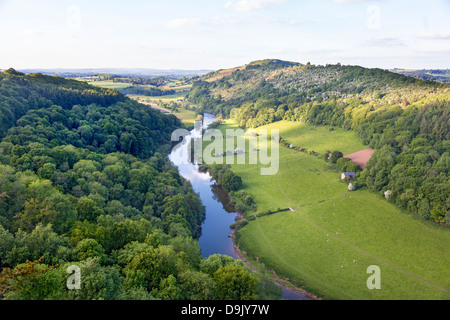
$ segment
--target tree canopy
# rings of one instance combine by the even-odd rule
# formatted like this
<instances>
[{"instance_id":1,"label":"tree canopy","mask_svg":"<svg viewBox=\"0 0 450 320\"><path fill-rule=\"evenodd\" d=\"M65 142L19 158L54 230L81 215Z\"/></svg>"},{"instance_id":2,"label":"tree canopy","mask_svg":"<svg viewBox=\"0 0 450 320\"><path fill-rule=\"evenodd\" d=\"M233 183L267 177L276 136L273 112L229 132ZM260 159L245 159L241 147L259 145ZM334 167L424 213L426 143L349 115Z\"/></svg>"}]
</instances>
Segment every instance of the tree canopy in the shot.
<instances>
[{"instance_id":1,"label":"tree canopy","mask_svg":"<svg viewBox=\"0 0 450 320\"><path fill-rule=\"evenodd\" d=\"M208 74L195 81L189 96L189 101L199 106L200 110L232 118L243 128L254 128L281 120L305 122L317 126L328 125L355 131L364 143L376 150L364 171L358 174L359 185L370 188L382 196L387 190L392 192L388 200L403 209L438 223L450 223L450 186L449 182L450 126L450 87L448 83L441 84L433 81L425 81L380 69L369 69L357 66L328 65L322 66L296 64L277 60L265 60L254 62L230 72L219 78L214 74ZM360 169L335 151L324 156L346 171L360 171Z\"/></svg>"},{"instance_id":2,"label":"tree canopy","mask_svg":"<svg viewBox=\"0 0 450 320\"><path fill-rule=\"evenodd\" d=\"M0 210L0 299L217 299L234 293L220 284L222 278L204 271L201 266L209 261L202 257L198 241L204 216L204 207L189 182L183 179L167 157L171 132L182 125L175 116L167 115L131 100L114 90L101 89L76 81L36 74L25 75L10 69L0 74ZM254 298L266 294L245 277L256 277L241 263L240 269L228 271L228 275L249 283L245 292L234 296L242 298ZM66 285L70 265L81 269L81 289L71 291ZM238 263L232 259L229 263Z\"/></svg>"}]
</instances>

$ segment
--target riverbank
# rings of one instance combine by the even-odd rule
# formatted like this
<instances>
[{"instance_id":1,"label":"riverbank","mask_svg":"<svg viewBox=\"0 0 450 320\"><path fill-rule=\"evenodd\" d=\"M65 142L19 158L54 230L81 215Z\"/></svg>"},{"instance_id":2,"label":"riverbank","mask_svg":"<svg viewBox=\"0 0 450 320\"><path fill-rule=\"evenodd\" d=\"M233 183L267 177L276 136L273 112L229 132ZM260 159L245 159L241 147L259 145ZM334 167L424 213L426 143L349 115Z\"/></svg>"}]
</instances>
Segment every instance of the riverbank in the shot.
<instances>
[{"instance_id":1,"label":"riverbank","mask_svg":"<svg viewBox=\"0 0 450 320\"><path fill-rule=\"evenodd\" d=\"M235 223L244 219L243 214L236 209L233 204L229 204L232 202L232 198L228 192L221 186L212 185L215 194L220 194L218 197L224 208L228 212L235 212L236 215L234 224L230 225L231 231L228 237L232 240L234 254L234 258L242 261L250 267L254 272L260 272L259 268L255 265L259 262L256 256L256 263L250 262L248 258L244 257L248 254L239 248L235 237L236 233L239 229L240 225ZM279 277L274 270L270 269L269 271L273 276L273 281L283 289L283 298L287 300L322 300L322 299L302 288L296 286L291 283L289 279L285 278L285 279ZM200 171L205 174L211 175L207 168L203 167Z\"/></svg>"},{"instance_id":2,"label":"riverbank","mask_svg":"<svg viewBox=\"0 0 450 320\"><path fill-rule=\"evenodd\" d=\"M337 129L330 131L328 127L316 127L301 123L281 122L259 128L269 130L278 128L281 137L298 148L279 148L279 170L277 174L268 178L259 174L259 167L251 164L230 164L233 172L242 178L245 191L252 196L258 208L257 212L262 213L288 207L293 210L252 220L252 215L248 216L247 222L236 234L236 243L247 252L247 259L257 265L256 257L269 268L275 270L280 277L291 279L294 284L300 284L324 299L336 300L425 299L449 299L444 278L450 273L445 263L449 233L445 230L401 212L395 205L369 190L363 189L349 192L346 184L340 180L340 172L321 157L297 151L301 147L322 154L328 150L341 150L343 154L350 154L367 148L359 143L354 133ZM367 267L376 265L383 269L384 290L371 290L367 288ZM226 120L218 128L225 136L226 130L239 128L233 120Z\"/></svg>"},{"instance_id":3,"label":"riverbank","mask_svg":"<svg viewBox=\"0 0 450 320\"><path fill-rule=\"evenodd\" d=\"M300 288L291 284L289 279L283 279L278 276L274 270L269 270L273 275L274 282L284 289L293 293L293 295L300 295L299 299L292 299L295 300L322 300L322 299L308 292L302 288ZM255 266L248 260L243 256L247 254L237 246L235 239L235 234L238 228L232 228L229 237L232 239L235 253L235 256L246 264L256 272L259 272L259 269ZM236 221L243 219L243 215L239 212Z\"/></svg>"},{"instance_id":4,"label":"riverbank","mask_svg":"<svg viewBox=\"0 0 450 320\"><path fill-rule=\"evenodd\" d=\"M215 182L211 180L211 174L206 170L201 170L201 166L190 161L182 161L184 157L188 157L191 153L188 144L183 143L173 148L169 156L170 160L176 165L181 175L190 182L195 191L200 195L200 198L205 207L205 219L202 225L202 234L199 240L199 244L204 257L214 254L224 254L240 260L247 264L251 263L244 256L243 252L236 250L235 242L232 236L230 236L230 226L242 217L234 207L230 206L230 195L221 187L215 187ZM290 286L285 283L274 275L274 280L282 287L283 293L283 298L287 300L297 300L310 299L306 293L301 296L301 291L292 290ZM203 129L207 128L214 120L214 116L209 114L205 114L204 118ZM257 270L256 265L252 266L250 265L253 269Z\"/></svg>"}]
</instances>

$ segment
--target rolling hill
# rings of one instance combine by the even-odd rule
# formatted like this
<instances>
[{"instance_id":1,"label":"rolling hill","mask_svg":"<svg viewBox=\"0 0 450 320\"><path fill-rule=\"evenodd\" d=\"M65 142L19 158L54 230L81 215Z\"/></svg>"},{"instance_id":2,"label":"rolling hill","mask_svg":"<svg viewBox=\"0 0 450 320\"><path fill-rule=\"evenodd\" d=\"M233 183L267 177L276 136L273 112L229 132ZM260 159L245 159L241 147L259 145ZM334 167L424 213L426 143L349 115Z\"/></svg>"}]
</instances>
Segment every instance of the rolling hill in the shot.
<instances>
[{"instance_id":1,"label":"rolling hill","mask_svg":"<svg viewBox=\"0 0 450 320\"><path fill-rule=\"evenodd\" d=\"M358 66L329 65L321 66L270 59L252 62L242 67L206 74L195 81L189 95L189 101L203 111L207 111L230 118L243 128L254 128L282 121L298 121L318 126L329 125L356 132L363 143L376 150L365 170L359 174L358 180L360 184L383 195L388 190L393 193L389 201L406 210L439 223L446 223L450 217L448 213L450 192L448 176L450 165L450 85L429 81L425 81L380 69L369 69Z\"/></svg>"},{"instance_id":2,"label":"rolling hill","mask_svg":"<svg viewBox=\"0 0 450 320\"><path fill-rule=\"evenodd\" d=\"M392 70L394 72L401 74L419 79L426 80L436 81L442 83L450 82L450 70L448 69L424 69L420 70L408 69L401 69L397 68Z\"/></svg>"},{"instance_id":3,"label":"rolling hill","mask_svg":"<svg viewBox=\"0 0 450 320\"><path fill-rule=\"evenodd\" d=\"M278 129L281 136L278 174L269 177L259 175L261 165L231 163L231 171L242 179L242 193L251 197L255 207L246 207L239 203L244 217L236 223L235 242L247 259L256 265L262 264L283 279L327 299L448 299L448 271L446 267L450 198L449 176L450 162L449 124L450 120L450 93L448 84L420 80L384 70L340 65L315 66L277 60L255 61L245 66L211 73L196 79L188 100L199 109L221 115L225 119L218 127L225 137L226 130L239 128ZM357 171L352 190L340 177L342 170L340 159L334 163L326 156L335 150L351 156L370 147L376 149L364 169ZM369 290L366 284L367 266L376 265L382 269L382 290Z\"/></svg>"}]
</instances>

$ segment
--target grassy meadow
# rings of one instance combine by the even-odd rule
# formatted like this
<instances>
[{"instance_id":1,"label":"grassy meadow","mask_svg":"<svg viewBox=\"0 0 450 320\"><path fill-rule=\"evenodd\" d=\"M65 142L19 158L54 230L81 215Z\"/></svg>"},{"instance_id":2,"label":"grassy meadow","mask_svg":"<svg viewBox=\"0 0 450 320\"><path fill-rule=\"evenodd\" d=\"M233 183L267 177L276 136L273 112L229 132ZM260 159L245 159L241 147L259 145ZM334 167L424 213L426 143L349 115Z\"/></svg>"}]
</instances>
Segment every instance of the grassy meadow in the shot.
<instances>
[{"instance_id":1,"label":"grassy meadow","mask_svg":"<svg viewBox=\"0 0 450 320\"><path fill-rule=\"evenodd\" d=\"M104 80L106 81L88 81L87 83L91 85L100 87L108 89L120 89L125 88L132 87L132 85L128 83L123 83L115 82L108 80Z\"/></svg>"},{"instance_id":2,"label":"grassy meadow","mask_svg":"<svg viewBox=\"0 0 450 320\"><path fill-rule=\"evenodd\" d=\"M182 123L184 124L186 128L190 128L194 126L196 119L198 119L198 116L195 111L179 108L178 111L173 113L174 114L182 119Z\"/></svg>"},{"instance_id":3,"label":"grassy meadow","mask_svg":"<svg viewBox=\"0 0 450 320\"><path fill-rule=\"evenodd\" d=\"M186 93L182 92L178 92L176 93L171 95L157 96L134 95L127 95L131 98L140 100L146 102L158 103L160 101L164 103L176 102L181 99L185 98Z\"/></svg>"},{"instance_id":4,"label":"grassy meadow","mask_svg":"<svg viewBox=\"0 0 450 320\"><path fill-rule=\"evenodd\" d=\"M400 210L373 192L362 189L349 192L346 184L340 180L340 172L332 165L324 161L321 157L280 146L280 161L278 174L271 176L260 176L260 165L233 164L231 169L243 179L243 188L252 195L257 205L256 211L247 212L246 216L279 208L291 207L295 212L286 211L252 220L237 232L236 241L241 250L245 251L247 260L260 262L277 273L279 277L290 279L292 284L300 286L326 299L449 299L450 273L448 265L450 233L448 229L419 219ZM281 138L297 147L302 147L309 151L323 153L327 150L339 150L346 154L367 148L359 140L355 133L328 127L315 127L303 123L282 121L260 128L269 129L279 129ZM380 266L381 273L381 289L369 290L366 284L368 277L367 268L372 265ZM217 128L225 133L225 129L237 129L236 124L229 120ZM229 156L227 160L233 160L233 156Z\"/></svg>"}]
</instances>

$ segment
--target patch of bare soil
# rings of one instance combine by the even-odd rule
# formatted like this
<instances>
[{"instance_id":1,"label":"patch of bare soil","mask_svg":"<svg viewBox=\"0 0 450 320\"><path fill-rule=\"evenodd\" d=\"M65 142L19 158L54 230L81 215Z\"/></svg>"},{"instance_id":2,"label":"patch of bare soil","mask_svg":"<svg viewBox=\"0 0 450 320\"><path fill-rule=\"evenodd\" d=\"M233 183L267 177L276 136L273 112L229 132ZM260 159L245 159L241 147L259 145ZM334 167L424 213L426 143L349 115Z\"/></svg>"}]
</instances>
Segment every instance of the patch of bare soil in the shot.
<instances>
[{"instance_id":1,"label":"patch of bare soil","mask_svg":"<svg viewBox=\"0 0 450 320\"><path fill-rule=\"evenodd\" d=\"M374 150L372 149L365 149L351 154L345 155L344 156L345 158L349 158L350 159L357 164L360 165L362 170L364 170L365 167L372 156L374 152Z\"/></svg>"}]
</instances>

